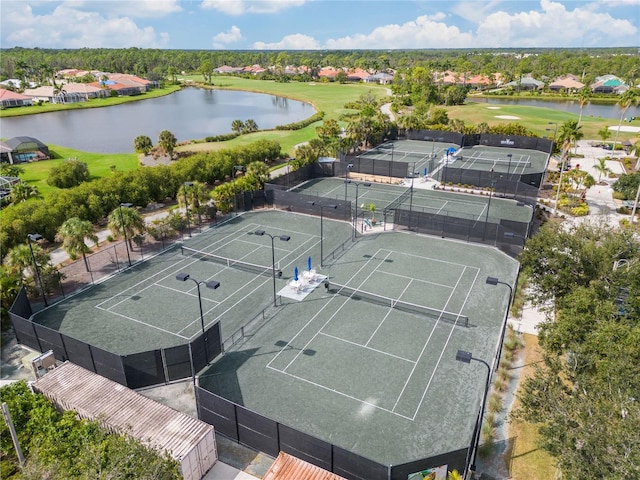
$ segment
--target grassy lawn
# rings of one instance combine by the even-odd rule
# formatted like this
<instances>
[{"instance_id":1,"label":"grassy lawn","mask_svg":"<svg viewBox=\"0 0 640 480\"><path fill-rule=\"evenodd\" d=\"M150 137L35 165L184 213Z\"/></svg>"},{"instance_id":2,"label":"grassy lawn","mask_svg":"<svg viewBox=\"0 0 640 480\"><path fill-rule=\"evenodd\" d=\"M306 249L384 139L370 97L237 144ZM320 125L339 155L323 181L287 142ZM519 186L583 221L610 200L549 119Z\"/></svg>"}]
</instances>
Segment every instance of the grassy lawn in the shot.
<instances>
[{"instance_id":1,"label":"grassy lawn","mask_svg":"<svg viewBox=\"0 0 640 480\"><path fill-rule=\"evenodd\" d=\"M555 125L549 124L549 122L558 124L558 129L566 120L578 120L578 115L550 108L513 105L503 105L469 102L461 106L447 107L449 117L462 119L468 124L476 124L485 122L491 126L513 122L520 123L542 136L554 136ZM582 130L585 139L599 139L598 131L605 127L619 125L617 120L583 115L581 122ZM632 133L621 132L619 140L632 139L637 136ZM623 125L640 126L640 118L631 123L625 122ZM501 119L496 116L509 116L518 117L518 119Z\"/></svg>"},{"instance_id":2,"label":"grassy lawn","mask_svg":"<svg viewBox=\"0 0 640 480\"><path fill-rule=\"evenodd\" d=\"M515 440L512 450L505 455L506 460L510 458L510 472L512 480L546 480L554 478L555 472L554 462L552 457L537 446L538 435L537 428L534 424L514 421L510 423L508 437ZM533 373L534 365L541 361L541 357L538 347L538 337L524 333L523 338L525 356L521 382ZM516 408L520 405L517 397L512 407Z\"/></svg>"},{"instance_id":3,"label":"grassy lawn","mask_svg":"<svg viewBox=\"0 0 640 480\"><path fill-rule=\"evenodd\" d=\"M138 159L137 154L114 154L92 153L80 151L60 146L53 145L49 145L51 156L55 155L55 159L31 163L19 164L26 172L20 177L25 181L32 185L37 187L39 192L43 196L53 194L60 189L51 186L46 183L49 172L52 168L60 164L67 158L76 158L81 161L87 163L91 178L95 179L107 176L111 174L111 166L115 165L117 171L128 171L138 169Z\"/></svg>"}]
</instances>

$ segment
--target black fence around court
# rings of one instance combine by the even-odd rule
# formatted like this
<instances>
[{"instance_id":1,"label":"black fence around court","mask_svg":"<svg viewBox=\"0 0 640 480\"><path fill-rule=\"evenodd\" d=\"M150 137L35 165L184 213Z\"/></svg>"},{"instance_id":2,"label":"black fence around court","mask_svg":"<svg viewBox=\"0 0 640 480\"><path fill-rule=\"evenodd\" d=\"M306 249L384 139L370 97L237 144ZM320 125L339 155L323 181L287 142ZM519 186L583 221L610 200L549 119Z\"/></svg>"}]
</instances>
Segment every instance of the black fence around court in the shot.
<instances>
[{"instance_id":1,"label":"black fence around court","mask_svg":"<svg viewBox=\"0 0 640 480\"><path fill-rule=\"evenodd\" d=\"M168 383L193 376L222 353L222 344L220 326L218 321L200 335L187 344L126 355L121 355L104 350L82 340L77 339L31 320L33 314L29 300L23 286L9 311L18 343L41 352L52 350L56 359L60 361L69 361L121 384L133 389Z\"/></svg>"},{"instance_id":2,"label":"black fence around court","mask_svg":"<svg viewBox=\"0 0 640 480\"><path fill-rule=\"evenodd\" d=\"M467 218L450 215L445 212L441 213L436 213L417 207L410 210L404 207L395 209L393 219L394 229L403 228L419 233L427 234L470 242L490 245L496 247L510 256L515 257L521 253L530 228L529 223L490 218Z\"/></svg>"},{"instance_id":3,"label":"black fence around court","mask_svg":"<svg viewBox=\"0 0 640 480\"><path fill-rule=\"evenodd\" d=\"M441 163L442 157L431 158L426 152L422 158L414 158L428 174L443 184L453 184L470 185L487 188L493 186L498 195L508 198L513 198L532 206L537 203L538 192L543 182L546 168L546 161L538 172L522 173L493 173L486 169L454 166L448 163ZM542 138L506 135L484 134L463 135L453 132L422 130L408 130L405 135L406 139L425 141L425 153L431 141L449 143L464 147L483 146L523 149L540 151L549 156L552 152L553 141ZM367 158L366 153L356 156L340 156L341 163L335 166L337 175L344 175L349 164L353 165L351 171L366 175L388 176L391 182L394 178L404 178L417 174L410 171L413 167L411 161L399 161L400 157L394 161L386 159Z\"/></svg>"},{"instance_id":4,"label":"black fence around court","mask_svg":"<svg viewBox=\"0 0 640 480\"><path fill-rule=\"evenodd\" d=\"M397 465L386 465L365 457L276 421L248 409L202 387L197 384L196 391L198 418L214 426L215 431L236 442L275 457L282 451L351 480L406 480L410 474L447 464L449 470L464 471L468 448L462 449L436 456L417 460Z\"/></svg>"}]
</instances>

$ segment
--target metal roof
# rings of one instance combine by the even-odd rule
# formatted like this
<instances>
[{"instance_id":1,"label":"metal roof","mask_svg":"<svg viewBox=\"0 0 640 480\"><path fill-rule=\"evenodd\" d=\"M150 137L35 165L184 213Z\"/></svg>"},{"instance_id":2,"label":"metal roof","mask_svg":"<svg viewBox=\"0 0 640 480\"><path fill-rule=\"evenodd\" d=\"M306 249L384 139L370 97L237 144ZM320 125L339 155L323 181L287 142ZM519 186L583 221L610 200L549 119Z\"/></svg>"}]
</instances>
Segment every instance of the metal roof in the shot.
<instances>
[{"instance_id":1,"label":"metal roof","mask_svg":"<svg viewBox=\"0 0 640 480\"><path fill-rule=\"evenodd\" d=\"M263 480L345 480L344 478L305 461L297 458L284 452L280 452L277 458L263 477Z\"/></svg>"},{"instance_id":2,"label":"metal roof","mask_svg":"<svg viewBox=\"0 0 640 480\"><path fill-rule=\"evenodd\" d=\"M214 428L209 424L154 401L130 389L72 363L65 362L36 381L33 385L35 390L43 394L64 409L76 411L80 417L98 421L109 430L128 434L150 447L168 451L173 458L180 461Z\"/></svg>"}]
</instances>

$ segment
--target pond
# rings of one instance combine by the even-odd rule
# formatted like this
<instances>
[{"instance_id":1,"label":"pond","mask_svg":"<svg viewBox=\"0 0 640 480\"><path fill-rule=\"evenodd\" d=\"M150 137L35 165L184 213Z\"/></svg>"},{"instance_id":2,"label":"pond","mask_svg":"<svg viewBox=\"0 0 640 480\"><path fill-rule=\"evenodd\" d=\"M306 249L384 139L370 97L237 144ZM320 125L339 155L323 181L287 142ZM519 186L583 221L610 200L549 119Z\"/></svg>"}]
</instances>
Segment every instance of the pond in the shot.
<instances>
[{"instance_id":1,"label":"pond","mask_svg":"<svg viewBox=\"0 0 640 480\"><path fill-rule=\"evenodd\" d=\"M494 104L529 106L548 108L569 112L578 115L580 114L580 109L579 102L567 100L552 100L519 99L500 97L495 97L479 98L467 97L467 102L485 103ZM622 110L618 105L612 104L589 103L584 105L582 113L583 117L587 117L591 116L612 119L619 121ZM625 117L640 117L640 107L630 107L625 114Z\"/></svg>"},{"instance_id":2,"label":"pond","mask_svg":"<svg viewBox=\"0 0 640 480\"><path fill-rule=\"evenodd\" d=\"M108 107L47 113L0 119L0 135L6 139L18 136L34 137L47 144L54 144L89 152L108 153L130 153L134 151L134 138L140 135L147 135L155 146L161 130L168 130L174 134L179 142L230 133L232 121L238 119L242 121L253 119L260 129L270 129L277 126L300 121L317 113L311 104L272 95L240 91L186 88L170 95Z\"/></svg>"}]
</instances>

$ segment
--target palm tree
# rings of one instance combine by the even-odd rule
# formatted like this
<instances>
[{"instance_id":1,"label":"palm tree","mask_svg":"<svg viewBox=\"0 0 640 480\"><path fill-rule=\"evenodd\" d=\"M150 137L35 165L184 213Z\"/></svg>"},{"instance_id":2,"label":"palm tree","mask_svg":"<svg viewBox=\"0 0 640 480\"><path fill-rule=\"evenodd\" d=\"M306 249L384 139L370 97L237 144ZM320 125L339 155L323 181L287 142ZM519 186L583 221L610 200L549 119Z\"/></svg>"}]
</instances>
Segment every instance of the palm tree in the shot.
<instances>
[{"instance_id":1,"label":"palm tree","mask_svg":"<svg viewBox=\"0 0 640 480\"><path fill-rule=\"evenodd\" d=\"M231 126L232 131L239 133L242 132L243 128L244 128L244 124L242 121L242 120L237 119L232 121Z\"/></svg>"},{"instance_id":2,"label":"palm tree","mask_svg":"<svg viewBox=\"0 0 640 480\"><path fill-rule=\"evenodd\" d=\"M599 173L598 182L599 183L603 174L608 174L612 171L607 167L605 158L598 158L598 163L594 164L594 169Z\"/></svg>"},{"instance_id":3,"label":"palm tree","mask_svg":"<svg viewBox=\"0 0 640 480\"><path fill-rule=\"evenodd\" d=\"M210 195L213 200L218 211L222 213L227 213L231 211L233 207L233 199L235 192L234 185L230 182L221 184L212 190Z\"/></svg>"},{"instance_id":4,"label":"palm tree","mask_svg":"<svg viewBox=\"0 0 640 480\"><path fill-rule=\"evenodd\" d=\"M607 140L612 136L611 130L610 130L605 126L600 131L599 129L598 134L604 144L605 144Z\"/></svg>"},{"instance_id":5,"label":"palm tree","mask_svg":"<svg viewBox=\"0 0 640 480\"><path fill-rule=\"evenodd\" d=\"M248 133L255 132L258 130L258 126L254 119L249 119L244 122L243 131L244 133Z\"/></svg>"},{"instance_id":6,"label":"palm tree","mask_svg":"<svg viewBox=\"0 0 640 480\"><path fill-rule=\"evenodd\" d=\"M246 178L250 179L255 185L258 190L263 189L265 184L269 179L269 169L267 165L263 162L259 161L255 161L250 163L247 167Z\"/></svg>"},{"instance_id":7,"label":"palm tree","mask_svg":"<svg viewBox=\"0 0 640 480\"><path fill-rule=\"evenodd\" d=\"M629 108L632 106L636 106L640 104L640 94L638 90L634 88L631 88L621 95L617 103L622 109L618 127L614 140L613 147L614 151L615 150L617 142L624 116Z\"/></svg>"},{"instance_id":8,"label":"palm tree","mask_svg":"<svg viewBox=\"0 0 640 480\"><path fill-rule=\"evenodd\" d=\"M584 134L581 130L581 127L576 120L566 120L561 126L559 130L559 140L563 143L567 141L577 149L577 141L583 138Z\"/></svg>"},{"instance_id":9,"label":"palm tree","mask_svg":"<svg viewBox=\"0 0 640 480\"><path fill-rule=\"evenodd\" d=\"M20 244L8 251L3 263L9 275L20 277L30 293L38 295L41 293L37 287L35 282L36 274L33 261L34 257L40 271L40 278L43 279L49 272L53 268L50 264L50 255L36 243L26 244Z\"/></svg>"},{"instance_id":10,"label":"palm tree","mask_svg":"<svg viewBox=\"0 0 640 480\"><path fill-rule=\"evenodd\" d=\"M178 191L177 198L180 206L190 210L196 212L198 216L198 224L202 223L202 205L207 203L209 198L209 194L203 182L194 181L189 185L182 185ZM184 204L185 196L189 208Z\"/></svg>"},{"instance_id":11,"label":"palm tree","mask_svg":"<svg viewBox=\"0 0 640 480\"><path fill-rule=\"evenodd\" d=\"M85 242L85 238L89 238L97 247L98 243L98 237L94 232L92 223L86 220L82 220L78 217L72 217L65 221L59 228L56 237L56 241L62 241L62 246L73 261L77 258L78 252L82 255L87 273L90 271L89 264L85 254L92 252Z\"/></svg>"},{"instance_id":12,"label":"palm tree","mask_svg":"<svg viewBox=\"0 0 640 480\"><path fill-rule=\"evenodd\" d=\"M40 196L37 187L27 184L29 183L21 182L14 185L11 189L10 198L13 203L18 203L26 201L31 198L39 198Z\"/></svg>"},{"instance_id":13,"label":"palm tree","mask_svg":"<svg viewBox=\"0 0 640 480\"><path fill-rule=\"evenodd\" d=\"M578 93L578 99L580 110L579 118L578 121L578 125L580 125L583 111L583 108L585 105L589 100L591 96L591 92L588 88L584 87Z\"/></svg>"},{"instance_id":14,"label":"palm tree","mask_svg":"<svg viewBox=\"0 0 640 480\"><path fill-rule=\"evenodd\" d=\"M108 216L108 226L114 235L118 236L122 236L123 232L128 239L130 248L133 249L133 245L132 240L135 235L143 233L146 228L144 220L136 208L126 208L118 207L111 212Z\"/></svg>"}]
</instances>

